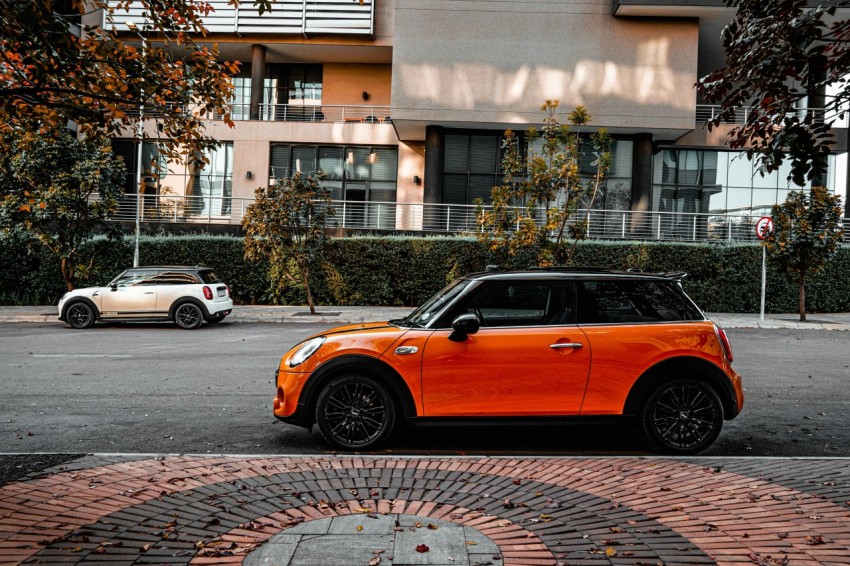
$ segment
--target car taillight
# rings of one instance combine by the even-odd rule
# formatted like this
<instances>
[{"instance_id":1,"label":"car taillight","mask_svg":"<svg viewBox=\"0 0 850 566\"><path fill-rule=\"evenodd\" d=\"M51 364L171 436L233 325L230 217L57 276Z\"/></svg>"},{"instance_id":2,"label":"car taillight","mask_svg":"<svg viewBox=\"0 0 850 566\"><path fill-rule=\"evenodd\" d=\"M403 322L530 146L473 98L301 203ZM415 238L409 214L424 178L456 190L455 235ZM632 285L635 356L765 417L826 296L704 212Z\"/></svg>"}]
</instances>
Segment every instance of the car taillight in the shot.
<instances>
[{"instance_id":1,"label":"car taillight","mask_svg":"<svg viewBox=\"0 0 850 566\"><path fill-rule=\"evenodd\" d=\"M727 359L730 363L733 361L733 357L731 345L727 335L725 331L721 327L716 327L716 332L718 337Z\"/></svg>"},{"instance_id":2,"label":"car taillight","mask_svg":"<svg viewBox=\"0 0 850 566\"><path fill-rule=\"evenodd\" d=\"M211 289L207 286L203 286L203 293L206 299L208 300L212 300L213 298L213 293Z\"/></svg>"}]
</instances>

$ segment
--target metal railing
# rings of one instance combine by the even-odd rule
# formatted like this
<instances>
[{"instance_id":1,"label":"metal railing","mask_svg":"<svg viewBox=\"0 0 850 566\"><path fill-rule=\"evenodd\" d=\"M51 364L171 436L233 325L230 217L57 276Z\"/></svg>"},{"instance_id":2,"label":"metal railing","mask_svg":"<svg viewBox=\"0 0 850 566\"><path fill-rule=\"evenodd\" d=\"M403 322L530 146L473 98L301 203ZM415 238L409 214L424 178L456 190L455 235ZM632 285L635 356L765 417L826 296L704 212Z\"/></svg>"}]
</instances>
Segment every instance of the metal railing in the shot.
<instances>
[{"instance_id":1,"label":"metal railing","mask_svg":"<svg viewBox=\"0 0 850 566\"><path fill-rule=\"evenodd\" d=\"M259 104L258 120L265 121L314 122L337 123L391 123L390 106L344 105L302 105L280 104ZM250 104L233 104L231 108L231 119L235 121L245 121L250 120ZM221 114L215 114L214 119L222 119Z\"/></svg>"},{"instance_id":2,"label":"metal railing","mask_svg":"<svg viewBox=\"0 0 850 566\"><path fill-rule=\"evenodd\" d=\"M587 221L586 231L588 239L677 241L684 242L752 242L757 240L755 224L765 214L664 212L654 211L641 212L618 210L580 210L575 217L576 221ZM481 230L477 221L478 208L473 205L433 204L391 202L333 201L335 216L329 221L328 227L350 230L371 230L432 233L475 234ZM147 223L225 224L240 224L254 199L204 196L143 195L141 200L140 221ZM122 203L112 221L134 221L136 216L136 195L128 195Z\"/></svg>"},{"instance_id":3,"label":"metal railing","mask_svg":"<svg viewBox=\"0 0 850 566\"><path fill-rule=\"evenodd\" d=\"M850 118L845 114L841 115L832 111L828 112L824 109L820 108L800 108L793 113L801 120L805 119L807 115L811 115L812 121L816 123L830 122L833 128L847 128ZM721 108L719 105L696 105L696 120L697 124L704 124L709 121L714 119L720 114ZM748 107L742 106L737 108L734 114L723 119L722 123L730 125L744 125L753 111L752 107Z\"/></svg>"}]
</instances>

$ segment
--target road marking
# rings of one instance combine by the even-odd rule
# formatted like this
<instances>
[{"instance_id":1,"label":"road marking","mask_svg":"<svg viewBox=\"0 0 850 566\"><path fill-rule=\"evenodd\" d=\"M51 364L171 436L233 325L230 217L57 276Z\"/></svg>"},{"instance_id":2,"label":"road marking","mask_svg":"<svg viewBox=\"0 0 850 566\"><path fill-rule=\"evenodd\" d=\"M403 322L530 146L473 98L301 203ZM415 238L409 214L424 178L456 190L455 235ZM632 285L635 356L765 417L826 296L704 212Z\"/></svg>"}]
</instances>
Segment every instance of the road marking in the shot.
<instances>
[{"instance_id":1,"label":"road marking","mask_svg":"<svg viewBox=\"0 0 850 566\"><path fill-rule=\"evenodd\" d=\"M53 358L57 357L96 358L130 358L133 356L129 354L30 354L34 357L44 357Z\"/></svg>"}]
</instances>

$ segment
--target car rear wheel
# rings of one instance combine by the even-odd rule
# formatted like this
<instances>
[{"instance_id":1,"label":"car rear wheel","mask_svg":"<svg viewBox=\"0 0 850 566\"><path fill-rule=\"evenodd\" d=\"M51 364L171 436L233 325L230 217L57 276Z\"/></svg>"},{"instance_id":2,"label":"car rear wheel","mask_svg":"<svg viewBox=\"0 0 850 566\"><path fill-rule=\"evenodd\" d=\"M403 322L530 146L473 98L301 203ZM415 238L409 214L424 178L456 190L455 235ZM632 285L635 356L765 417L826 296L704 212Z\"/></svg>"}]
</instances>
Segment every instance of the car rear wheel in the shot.
<instances>
[{"instance_id":1,"label":"car rear wheel","mask_svg":"<svg viewBox=\"0 0 850 566\"><path fill-rule=\"evenodd\" d=\"M187 303L189 302L180 304L175 310L174 317L175 323L181 328L189 330L197 328L203 323L203 316L200 308L193 303Z\"/></svg>"},{"instance_id":2,"label":"car rear wheel","mask_svg":"<svg viewBox=\"0 0 850 566\"><path fill-rule=\"evenodd\" d=\"M76 302L67 307L65 318L69 326L76 329L84 329L89 328L95 323L95 317L93 308L84 302Z\"/></svg>"},{"instance_id":3,"label":"car rear wheel","mask_svg":"<svg viewBox=\"0 0 850 566\"><path fill-rule=\"evenodd\" d=\"M723 410L720 398L710 385L695 379L676 379L664 383L653 391L647 399L642 412L643 427L646 435L653 447L667 453L676 454L692 454L703 450L712 444L719 435L723 421Z\"/></svg>"},{"instance_id":4,"label":"car rear wheel","mask_svg":"<svg viewBox=\"0 0 850 566\"><path fill-rule=\"evenodd\" d=\"M316 421L321 432L326 441L335 446L347 450L359 450L375 448L385 441L392 433L396 423L396 408L392 397L386 387L372 377L364 375L348 375L335 378L325 385L318 396L316 410Z\"/></svg>"}]
</instances>

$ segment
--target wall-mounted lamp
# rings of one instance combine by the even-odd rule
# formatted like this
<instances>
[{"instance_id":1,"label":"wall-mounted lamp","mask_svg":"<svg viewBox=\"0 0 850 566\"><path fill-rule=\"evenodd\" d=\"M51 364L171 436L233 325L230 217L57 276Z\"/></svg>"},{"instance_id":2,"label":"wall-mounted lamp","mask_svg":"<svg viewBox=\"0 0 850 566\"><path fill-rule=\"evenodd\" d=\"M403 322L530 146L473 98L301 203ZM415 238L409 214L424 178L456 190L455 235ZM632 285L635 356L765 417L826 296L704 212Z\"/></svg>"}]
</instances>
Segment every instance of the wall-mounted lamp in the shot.
<instances>
[{"instance_id":1,"label":"wall-mounted lamp","mask_svg":"<svg viewBox=\"0 0 850 566\"><path fill-rule=\"evenodd\" d=\"M421 183L421 178L417 175L416 174L413 178L413 181L415 185L420 185Z\"/></svg>"},{"instance_id":2,"label":"wall-mounted lamp","mask_svg":"<svg viewBox=\"0 0 850 566\"><path fill-rule=\"evenodd\" d=\"M368 100L370 95L369 94L367 91L363 91L362 94L362 98L365 102L366 101Z\"/></svg>"},{"instance_id":3,"label":"wall-mounted lamp","mask_svg":"<svg viewBox=\"0 0 850 566\"><path fill-rule=\"evenodd\" d=\"M252 179L253 175L251 171L247 171L246 174L246 178L248 179Z\"/></svg>"}]
</instances>

